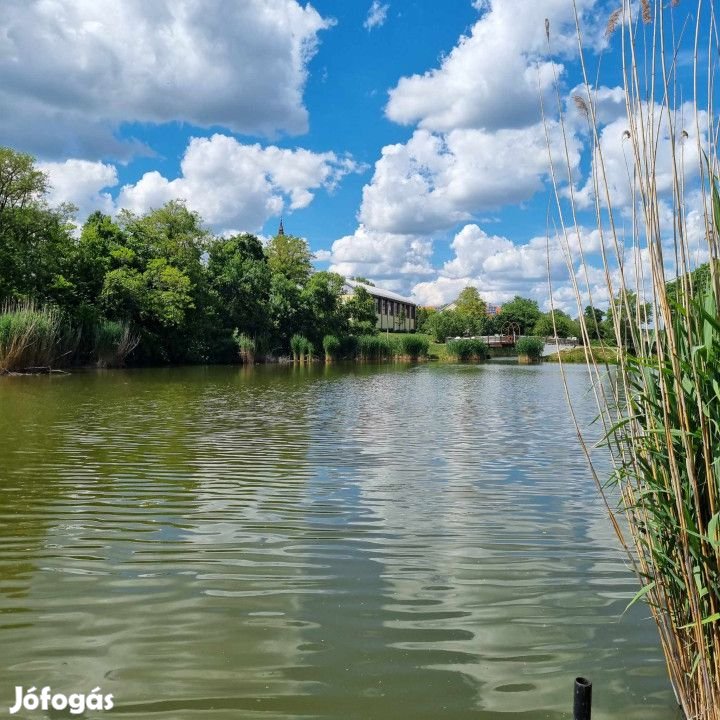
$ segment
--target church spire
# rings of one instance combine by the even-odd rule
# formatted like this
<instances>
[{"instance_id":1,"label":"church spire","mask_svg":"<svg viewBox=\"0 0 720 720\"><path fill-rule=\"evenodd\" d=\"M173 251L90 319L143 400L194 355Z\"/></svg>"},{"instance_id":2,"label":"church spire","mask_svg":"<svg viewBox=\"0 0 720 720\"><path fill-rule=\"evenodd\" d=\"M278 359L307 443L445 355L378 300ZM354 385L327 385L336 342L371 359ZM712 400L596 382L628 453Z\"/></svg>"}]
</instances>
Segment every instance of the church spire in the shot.
<instances>
[{"instance_id":1,"label":"church spire","mask_svg":"<svg viewBox=\"0 0 720 720\"><path fill-rule=\"evenodd\" d=\"M285 234L283 223L282 216L281 216L277 235L281 236Z\"/></svg>"}]
</instances>

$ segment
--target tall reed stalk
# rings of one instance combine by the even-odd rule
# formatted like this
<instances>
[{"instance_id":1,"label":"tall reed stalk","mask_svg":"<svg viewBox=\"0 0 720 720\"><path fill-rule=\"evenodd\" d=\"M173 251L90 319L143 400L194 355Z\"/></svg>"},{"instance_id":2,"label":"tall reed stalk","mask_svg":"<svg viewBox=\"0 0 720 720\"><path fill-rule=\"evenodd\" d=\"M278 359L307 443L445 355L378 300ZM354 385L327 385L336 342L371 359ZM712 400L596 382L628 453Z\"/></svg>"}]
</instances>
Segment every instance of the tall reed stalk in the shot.
<instances>
[{"instance_id":1,"label":"tall reed stalk","mask_svg":"<svg viewBox=\"0 0 720 720\"><path fill-rule=\"evenodd\" d=\"M642 586L635 598L647 601L657 626L674 692L688 720L720 720L720 323L718 313L720 294L719 252L720 206L717 145L719 126L713 107L714 75L718 56L716 7L711 0L689 3L622 0L622 5L609 19L608 32L621 47L627 129L617 138L605 138L598 97L583 56L581 23L576 23L585 88L573 101L585 117L592 146L591 206L599 236L599 247L588 247L580 220L583 211L570 161L568 111L558 97L558 112L565 147L550 153L559 244L567 260L585 342L587 362L614 468L610 484L604 483L592 463L589 446L578 426L578 433L618 537ZM609 311L618 348L618 370L610 372L597 364L588 348L593 332L582 309L602 295L613 300ZM685 90L677 79L678 48L675 39L694 28L693 87ZM607 155L611 142L621 143L627 165L627 203L620 207L618 190ZM704 289L694 286L690 272L702 260L709 261ZM601 286L591 284L593 252L599 255ZM691 114L678 99L693 98ZM550 108L542 107L548 129ZM549 45L552 33L546 24Z\"/></svg>"}]
</instances>

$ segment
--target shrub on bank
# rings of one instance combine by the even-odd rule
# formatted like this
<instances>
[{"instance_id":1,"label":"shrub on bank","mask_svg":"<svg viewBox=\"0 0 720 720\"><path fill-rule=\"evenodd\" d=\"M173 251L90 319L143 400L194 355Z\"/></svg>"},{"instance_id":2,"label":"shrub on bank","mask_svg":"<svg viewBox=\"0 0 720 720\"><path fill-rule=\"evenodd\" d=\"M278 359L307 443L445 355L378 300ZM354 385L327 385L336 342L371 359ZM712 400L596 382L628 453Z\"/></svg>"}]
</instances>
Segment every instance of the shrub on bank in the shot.
<instances>
[{"instance_id":1,"label":"shrub on bank","mask_svg":"<svg viewBox=\"0 0 720 720\"><path fill-rule=\"evenodd\" d=\"M326 362L330 362L339 358L342 344L339 338L333 335L326 335L323 339L323 346L325 353L325 358Z\"/></svg>"},{"instance_id":2,"label":"shrub on bank","mask_svg":"<svg viewBox=\"0 0 720 720\"><path fill-rule=\"evenodd\" d=\"M489 357L489 352L487 344L482 339L470 338L457 338L447 340L446 347L448 355L461 362L477 362L485 360Z\"/></svg>"},{"instance_id":3,"label":"shrub on bank","mask_svg":"<svg viewBox=\"0 0 720 720\"><path fill-rule=\"evenodd\" d=\"M233 339L238 349L238 353L241 361L246 364L254 364L255 361L256 345L255 341L245 333L239 333L238 329L235 329L233 333Z\"/></svg>"},{"instance_id":4,"label":"shrub on bank","mask_svg":"<svg viewBox=\"0 0 720 720\"><path fill-rule=\"evenodd\" d=\"M544 339L540 337L530 336L519 338L516 343L515 348L519 356L526 356L532 360L537 360L541 358L545 345Z\"/></svg>"},{"instance_id":5,"label":"shrub on bank","mask_svg":"<svg viewBox=\"0 0 720 720\"><path fill-rule=\"evenodd\" d=\"M406 335L402 335L399 340L400 352L401 355L415 361L422 357L424 358L428 356L430 344L429 339L425 337L411 334Z\"/></svg>"}]
</instances>

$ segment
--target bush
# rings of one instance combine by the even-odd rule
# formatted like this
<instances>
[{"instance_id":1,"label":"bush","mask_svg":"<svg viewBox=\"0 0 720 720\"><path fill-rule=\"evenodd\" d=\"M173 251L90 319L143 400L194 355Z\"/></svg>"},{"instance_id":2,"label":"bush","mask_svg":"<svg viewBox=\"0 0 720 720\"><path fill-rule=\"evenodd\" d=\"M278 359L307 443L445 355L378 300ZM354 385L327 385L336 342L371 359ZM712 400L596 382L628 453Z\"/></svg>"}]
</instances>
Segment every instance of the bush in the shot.
<instances>
[{"instance_id":1,"label":"bush","mask_svg":"<svg viewBox=\"0 0 720 720\"><path fill-rule=\"evenodd\" d=\"M97 325L95 333L95 355L97 367L122 367L127 357L137 346L139 342L139 336L132 334L128 325L121 322L103 320Z\"/></svg>"},{"instance_id":2,"label":"bush","mask_svg":"<svg viewBox=\"0 0 720 720\"><path fill-rule=\"evenodd\" d=\"M399 340L400 351L402 355L409 358L414 361L421 357L427 357L430 345L429 340L425 337L414 335L402 335Z\"/></svg>"},{"instance_id":3,"label":"bush","mask_svg":"<svg viewBox=\"0 0 720 720\"><path fill-rule=\"evenodd\" d=\"M305 362L306 360L311 360L315 349L313 344L305 337L299 334L294 334L290 341L290 345L294 361Z\"/></svg>"},{"instance_id":4,"label":"bush","mask_svg":"<svg viewBox=\"0 0 720 720\"><path fill-rule=\"evenodd\" d=\"M470 338L458 338L447 340L446 347L449 356L454 357L459 361L464 362L474 361L476 362L486 360L489 356L489 351L488 347L484 341L480 339Z\"/></svg>"},{"instance_id":5,"label":"bush","mask_svg":"<svg viewBox=\"0 0 720 720\"><path fill-rule=\"evenodd\" d=\"M522 336L516 342L515 348L519 356L520 355L525 355L532 359L539 359L542 355L545 345L544 339L540 337L530 336Z\"/></svg>"}]
</instances>

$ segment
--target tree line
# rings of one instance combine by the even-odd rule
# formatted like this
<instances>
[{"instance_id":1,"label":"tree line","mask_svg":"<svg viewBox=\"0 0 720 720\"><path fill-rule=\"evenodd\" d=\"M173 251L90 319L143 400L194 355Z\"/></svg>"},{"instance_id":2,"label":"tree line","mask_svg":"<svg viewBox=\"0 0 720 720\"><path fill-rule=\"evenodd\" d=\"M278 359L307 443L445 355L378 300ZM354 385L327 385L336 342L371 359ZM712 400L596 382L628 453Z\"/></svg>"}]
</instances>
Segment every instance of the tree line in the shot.
<instances>
[{"instance_id":1,"label":"tree line","mask_svg":"<svg viewBox=\"0 0 720 720\"><path fill-rule=\"evenodd\" d=\"M52 207L48 202L48 179L31 156L0 147L0 304L6 317L29 308L51 308L75 338L68 353L75 363L95 362L99 338L133 335L132 361L139 364L229 362L238 358L238 337L252 338L255 356L289 354L291 337L301 335L320 348L325 335L374 334L376 318L373 299L361 287L347 302L343 298L343 277L334 273L313 271L311 250L304 239L290 235L277 235L264 245L257 236L245 232L227 237L214 235L205 228L200 217L179 199L142 215L123 210L114 218L96 211L78 228L74 222L75 208L67 205ZM0 338L11 331L10 321L0 325Z\"/></svg>"}]
</instances>

